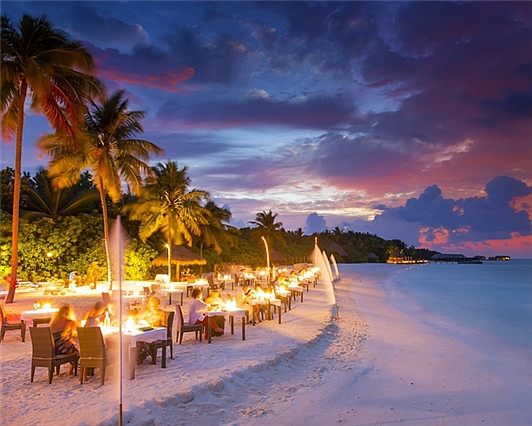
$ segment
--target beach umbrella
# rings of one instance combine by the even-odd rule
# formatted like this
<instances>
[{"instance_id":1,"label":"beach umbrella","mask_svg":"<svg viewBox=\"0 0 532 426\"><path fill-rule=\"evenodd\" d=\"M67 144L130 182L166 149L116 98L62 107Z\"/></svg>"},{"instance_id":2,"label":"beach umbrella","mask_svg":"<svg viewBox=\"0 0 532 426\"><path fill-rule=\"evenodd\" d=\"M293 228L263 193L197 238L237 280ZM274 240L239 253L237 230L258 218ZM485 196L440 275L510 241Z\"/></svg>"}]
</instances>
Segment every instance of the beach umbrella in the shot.
<instances>
[{"instance_id":1,"label":"beach umbrella","mask_svg":"<svg viewBox=\"0 0 532 426\"><path fill-rule=\"evenodd\" d=\"M111 230L109 245L110 244L111 269L118 282L118 304L119 308L118 312L119 334L119 372L118 370L119 390L118 417L118 425L121 426L123 418L122 414L123 400L123 384L122 380L123 374L123 340L122 327L123 321L122 286L124 258L124 254L126 246L126 236L121 223L121 216L118 216Z\"/></svg>"},{"instance_id":2,"label":"beach umbrella","mask_svg":"<svg viewBox=\"0 0 532 426\"><path fill-rule=\"evenodd\" d=\"M314 264L314 265L320 269L320 279L324 281L325 284L329 291L330 302L335 305L336 315L336 319L339 319L338 306L336 300L334 289L331 276L330 267L328 263L327 257L324 252L322 253L319 247L317 242L317 238L315 238L315 246L313 251L311 254L311 260Z\"/></svg>"},{"instance_id":3,"label":"beach umbrella","mask_svg":"<svg viewBox=\"0 0 532 426\"><path fill-rule=\"evenodd\" d=\"M338 280L340 277L339 271L338 268L334 254L331 254L330 257L330 259L333 265L335 271L335 275L334 280Z\"/></svg>"},{"instance_id":4,"label":"beach umbrella","mask_svg":"<svg viewBox=\"0 0 532 426\"><path fill-rule=\"evenodd\" d=\"M197 265L204 265L207 263L206 259L200 256L186 247L180 245L178 246L172 246L170 250L170 264L176 266L176 279L179 280L179 274L180 266ZM152 260L152 265L157 266L167 266L169 261L167 248L166 250L161 251L157 257Z\"/></svg>"},{"instance_id":5,"label":"beach umbrella","mask_svg":"<svg viewBox=\"0 0 532 426\"><path fill-rule=\"evenodd\" d=\"M322 257L321 250L318 245L317 241L317 237L315 237L315 245L313 250L309 258L309 260L315 265L313 266L319 267L319 258L321 258Z\"/></svg>"},{"instance_id":6,"label":"beach umbrella","mask_svg":"<svg viewBox=\"0 0 532 426\"><path fill-rule=\"evenodd\" d=\"M323 259L326 266L326 271L328 274L331 283L333 283L333 276L331 266L328 258L325 251L323 249L322 256L323 254ZM334 288L334 283L333 286Z\"/></svg>"}]
</instances>

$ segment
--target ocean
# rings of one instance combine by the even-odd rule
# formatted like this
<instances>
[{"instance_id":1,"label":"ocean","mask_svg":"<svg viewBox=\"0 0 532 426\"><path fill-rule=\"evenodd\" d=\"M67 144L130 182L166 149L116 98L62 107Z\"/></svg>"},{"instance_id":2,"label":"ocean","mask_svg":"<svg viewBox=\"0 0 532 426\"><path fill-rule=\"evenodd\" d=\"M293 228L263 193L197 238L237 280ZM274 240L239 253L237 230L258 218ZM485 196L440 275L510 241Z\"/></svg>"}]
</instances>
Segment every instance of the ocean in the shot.
<instances>
[{"instance_id":1,"label":"ocean","mask_svg":"<svg viewBox=\"0 0 532 426\"><path fill-rule=\"evenodd\" d=\"M510 350L525 350L525 353L532 353L532 260L512 260L508 261L485 261L481 264L446 264L432 263L417 265L389 265L398 268L396 273L391 274L384 288L391 293L400 292L402 297L393 297L394 308L408 310L414 306L423 311L427 316L440 318L463 330L467 329L480 338L484 338L504 346Z\"/></svg>"}]
</instances>

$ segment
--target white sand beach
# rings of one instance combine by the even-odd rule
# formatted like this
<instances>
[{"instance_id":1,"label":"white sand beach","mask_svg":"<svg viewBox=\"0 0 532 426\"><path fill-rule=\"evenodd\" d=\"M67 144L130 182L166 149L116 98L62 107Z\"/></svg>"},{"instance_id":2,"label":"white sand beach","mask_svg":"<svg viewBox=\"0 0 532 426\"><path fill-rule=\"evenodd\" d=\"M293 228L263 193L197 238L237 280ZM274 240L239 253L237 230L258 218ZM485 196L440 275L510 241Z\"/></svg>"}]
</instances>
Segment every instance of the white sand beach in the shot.
<instances>
[{"instance_id":1,"label":"white sand beach","mask_svg":"<svg viewBox=\"0 0 532 426\"><path fill-rule=\"evenodd\" d=\"M136 380L122 380L123 423L131 425L327 425L335 423L351 425L380 425L400 423L410 425L527 425L532 417L530 377L532 364L514 360L511 353L501 356L501 350L480 345L475 337L460 332L416 307L398 310L396 304L409 305L399 294L390 293L382 283L401 266L381 264L360 264L350 268L354 273L344 274L340 265L341 280L335 285L339 319L335 318L336 310L327 301L325 284L321 283L304 294L304 302L295 302L291 310L285 314L281 325L274 320L247 327L246 340L242 342L239 325L234 333L215 338L211 344L195 341L192 334L186 334L182 345L174 344L174 359L169 361L166 369L145 363L137 367ZM8 332L0 345L1 419L2 425L117 425L119 394L117 370L110 369L104 386L100 386L99 371L81 386L77 377L69 376L67 366L48 385L46 368L37 368L34 384L30 382L31 344L28 332L25 344L21 342L19 332ZM16 302L6 306L10 312L30 308L29 295L17 295ZM92 298L70 300L79 314L99 297L95 294Z\"/></svg>"}]
</instances>

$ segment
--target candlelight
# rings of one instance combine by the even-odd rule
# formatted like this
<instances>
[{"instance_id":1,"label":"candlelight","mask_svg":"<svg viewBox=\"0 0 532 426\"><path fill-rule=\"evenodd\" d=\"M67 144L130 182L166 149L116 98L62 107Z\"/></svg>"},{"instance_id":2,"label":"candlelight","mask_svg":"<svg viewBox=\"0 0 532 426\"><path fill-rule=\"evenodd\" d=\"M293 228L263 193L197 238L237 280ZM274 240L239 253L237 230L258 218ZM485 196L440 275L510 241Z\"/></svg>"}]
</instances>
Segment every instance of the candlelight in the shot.
<instances>
[{"instance_id":1,"label":"candlelight","mask_svg":"<svg viewBox=\"0 0 532 426\"><path fill-rule=\"evenodd\" d=\"M225 302L225 310L235 310L236 308L236 300L234 299L232 299Z\"/></svg>"},{"instance_id":2,"label":"candlelight","mask_svg":"<svg viewBox=\"0 0 532 426\"><path fill-rule=\"evenodd\" d=\"M134 331L135 327L135 322L133 318L133 317L129 316L124 325L126 330L129 332L130 332Z\"/></svg>"}]
</instances>

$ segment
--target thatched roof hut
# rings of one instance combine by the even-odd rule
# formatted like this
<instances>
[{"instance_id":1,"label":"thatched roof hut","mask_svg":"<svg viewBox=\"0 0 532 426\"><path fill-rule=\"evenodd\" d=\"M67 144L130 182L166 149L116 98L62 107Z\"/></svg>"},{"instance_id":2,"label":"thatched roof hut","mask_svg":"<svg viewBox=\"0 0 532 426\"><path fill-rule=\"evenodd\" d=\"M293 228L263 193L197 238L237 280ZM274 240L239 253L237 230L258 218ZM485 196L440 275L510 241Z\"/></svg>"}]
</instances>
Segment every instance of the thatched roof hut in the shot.
<instances>
[{"instance_id":1,"label":"thatched roof hut","mask_svg":"<svg viewBox=\"0 0 532 426\"><path fill-rule=\"evenodd\" d=\"M176 265L176 279L179 280L179 269L181 265L185 266L192 265L204 265L208 262L205 259L189 249L180 245L178 246L172 246L169 254L168 249L161 251L157 257L152 260L152 265L157 266L168 266L170 260L170 265ZM170 259L168 258L170 253Z\"/></svg>"}]
</instances>

